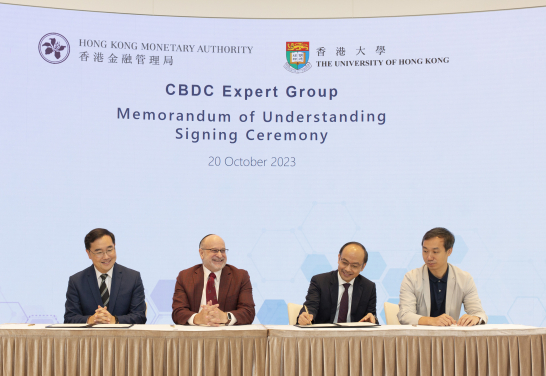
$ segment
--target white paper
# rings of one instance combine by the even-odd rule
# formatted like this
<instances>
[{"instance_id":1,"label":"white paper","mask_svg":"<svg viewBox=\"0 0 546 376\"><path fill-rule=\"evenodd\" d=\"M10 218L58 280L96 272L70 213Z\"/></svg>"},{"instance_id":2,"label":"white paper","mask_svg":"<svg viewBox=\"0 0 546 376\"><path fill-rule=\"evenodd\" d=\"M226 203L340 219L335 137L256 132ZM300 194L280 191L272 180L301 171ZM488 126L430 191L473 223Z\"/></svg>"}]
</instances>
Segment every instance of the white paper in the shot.
<instances>
[{"instance_id":1,"label":"white paper","mask_svg":"<svg viewBox=\"0 0 546 376\"><path fill-rule=\"evenodd\" d=\"M377 326L377 324L368 322L351 322L349 323L339 323L336 325L347 327L354 327L371 326Z\"/></svg>"},{"instance_id":2,"label":"white paper","mask_svg":"<svg viewBox=\"0 0 546 376\"><path fill-rule=\"evenodd\" d=\"M327 324L321 324L303 325L298 325L296 326L301 328L303 327L306 328L332 328L336 327L336 325L329 323L325 323Z\"/></svg>"}]
</instances>

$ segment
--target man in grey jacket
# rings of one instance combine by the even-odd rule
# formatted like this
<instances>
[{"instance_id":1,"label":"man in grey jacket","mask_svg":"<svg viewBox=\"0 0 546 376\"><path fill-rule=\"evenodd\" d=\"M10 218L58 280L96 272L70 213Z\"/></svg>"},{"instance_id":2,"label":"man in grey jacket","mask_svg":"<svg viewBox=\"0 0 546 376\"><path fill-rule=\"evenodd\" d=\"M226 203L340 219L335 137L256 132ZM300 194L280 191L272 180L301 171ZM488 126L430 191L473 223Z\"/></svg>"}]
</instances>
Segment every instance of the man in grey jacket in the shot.
<instances>
[{"instance_id":1,"label":"man in grey jacket","mask_svg":"<svg viewBox=\"0 0 546 376\"><path fill-rule=\"evenodd\" d=\"M398 319L401 324L443 326L456 324L460 326L470 326L487 323L487 317L481 305L476 286L470 274L448 263L448 258L452 253L455 239L452 233L444 228L434 228L425 234L422 241L422 253L425 264L421 267L410 271L406 274L401 286ZM464 304L465 314L459 318L462 303Z\"/></svg>"}]
</instances>

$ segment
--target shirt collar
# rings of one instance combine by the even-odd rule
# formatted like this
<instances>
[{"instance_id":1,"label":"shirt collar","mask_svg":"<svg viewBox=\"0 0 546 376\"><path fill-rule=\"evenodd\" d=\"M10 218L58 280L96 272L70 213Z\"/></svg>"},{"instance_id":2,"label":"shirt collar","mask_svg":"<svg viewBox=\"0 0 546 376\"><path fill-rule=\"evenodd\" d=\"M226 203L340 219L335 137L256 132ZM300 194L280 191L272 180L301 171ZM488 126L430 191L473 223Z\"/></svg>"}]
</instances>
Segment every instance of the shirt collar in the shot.
<instances>
[{"instance_id":1,"label":"shirt collar","mask_svg":"<svg viewBox=\"0 0 546 376\"><path fill-rule=\"evenodd\" d=\"M207 281L211 272L209 269L204 266L204 263L203 265L204 277L204 281ZM222 270L216 272L214 272L216 276L216 280L220 281L220 277L221 277Z\"/></svg>"},{"instance_id":2,"label":"shirt collar","mask_svg":"<svg viewBox=\"0 0 546 376\"><path fill-rule=\"evenodd\" d=\"M94 266L94 267L96 273L97 279L100 279L102 274L107 274L111 279L113 275L113 271L114 267L113 267L106 273L102 273Z\"/></svg>"},{"instance_id":3,"label":"shirt collar","mask_svg":"<svg viewBox=\"0 0 546 376\"><path fill-rule=\"evenodd\" d=\"M427 268L428 269L429 279L430 281L435 282L440 281L444 283L447 283L449 270L449 264L446 272L443 277L439 279L433 275L429 269Z\"/></svg>"},{"instance_id":4,"label":"shirt collar","mask_svg":"<svg viewBox=\"0 0 546 376\"><path fill-rule=\"evenodd\" d=\"M354 277L351 281L347 282L341 278L340 273L339 275L339 270L338 273L338 283L340 286L346 283L348 283L352 285L354 285L355 278Z\"/></svg>"}]
</instances>

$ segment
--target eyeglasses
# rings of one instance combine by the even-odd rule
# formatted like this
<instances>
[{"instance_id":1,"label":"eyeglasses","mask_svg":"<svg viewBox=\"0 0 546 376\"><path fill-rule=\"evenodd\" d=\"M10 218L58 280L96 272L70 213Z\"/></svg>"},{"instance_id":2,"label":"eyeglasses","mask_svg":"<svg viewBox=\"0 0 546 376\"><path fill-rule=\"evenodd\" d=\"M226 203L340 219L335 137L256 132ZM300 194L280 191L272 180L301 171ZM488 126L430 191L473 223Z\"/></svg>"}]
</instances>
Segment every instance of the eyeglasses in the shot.
<instances>
[{"instance_id":1,"label":"eyeglasses","mask_svg":"<svg viewBox=\"0 0 546 376\"><path fill-rule=\"evenodd\" d=\"M356 270L360 269L362 265L363 264L350 264L347 260L343 259L341 259L340 262L344 268L345 268L350 265L351 269Z\"/></svg>"},{"instance_id":2,"label":"eyeglasses","mask_svg":"<svg viewBox=\"0 0 546 376\"><path fill-rule=\"evenodd\" d=\"M100 258L101 257L106 253L106 255L111 256L111 255L115 250L115 248L111 248L113 249L108 249L105 251L97 251L99 252L90 251L93 255Z\"/></svg>"},{"instance_id":3,"label":"eyeglasses","mask_svg":"<svg viewBox=\"0 0 546 376\"><path fill-rule=\"evenodd\" d=\"M227 249L201 249L204 250L209 251L214 254L218 255L219 254L225 255L229 250Z\"/></svg>"}]
</instances>

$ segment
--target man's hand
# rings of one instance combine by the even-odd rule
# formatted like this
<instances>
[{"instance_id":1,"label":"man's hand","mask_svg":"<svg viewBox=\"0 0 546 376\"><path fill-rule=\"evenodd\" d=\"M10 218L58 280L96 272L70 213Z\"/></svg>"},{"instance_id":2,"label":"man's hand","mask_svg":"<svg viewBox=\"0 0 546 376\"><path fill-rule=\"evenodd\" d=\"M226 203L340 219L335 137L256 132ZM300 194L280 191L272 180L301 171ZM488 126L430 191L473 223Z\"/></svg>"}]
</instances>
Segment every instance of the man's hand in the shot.
<instances>
[{"instance_id":1,"label":"man's hand","mask_svg":"<svg viewBox=\"0 0 546 376\"><path fill-rule=\"evenodd\" d=\"M221 324L225 324L228 320L227 314L219 309L219 304L212 305L212 301L208 301L206 305L201 306L202 310L194 318L194 324L214 326L218 326Z\"/></svg>"},{"instance_id":2,"label":"man's hand","mask_svg":"<svg viewBox=\"0 0 546 376\"><path fill-rule=\"evenodd\" d=\"M480 318L476 316L472 316L467 314L465 314L458 320L457 325L460 326L473 326L477 324L480 320Z\"/></svg>"},{"instance_id":3,"label":"man's hand","mask_svg":"<svg viewBox=\"0 0 546 376\"><path fill-rule=\"evenodd\" d=\"M197 325L208 325L209 323L209 316L211 312L213 310L218 308L219 304L214 305L213 306L211 301L208 301L206 305L201 306L202 310L195 316L193 322Z\"/></svg>"},{"instance_id":4,"label":"man's hand","mask_svg":"<svg viewBox=\"0 0 546 376\"><path fill-rule=\"evenodd\" d=\"M437 317L426 317L424 316L419 319L418 324L420 325L441 326L449 326L455 324L456 324L456 322L453 318L446 314L443 314Z\"/></svg>"},{"instance_id":5,"label":"man's hand","mask_svg":"<svg viewBox=\"0 0 546 376\"><path fill-rule=\"evenodd\" d=\"M99 324L115 324L115 317L112 315L107 311L107 307L104 307L104 308L99 305L94 315L90 316L87 321L87 324L92 324L90 325Z\"/></svg>"},{"instance_id":6,"label":"man's hand","mask_svg":"<svg viewBox=\"0 0 546 376\"><path fill-rule=\"evenodd\" d=\"M452 324L456 324L456 321L450 316L446 314L443 314L437 317L422 317L418 320L420 325L441 326L451 326Z\"/></svg>"},{"instance_id":7,"label":"man's hand","mask_svg":"<svg viewBox=\"0 0 546 376\"><path fill-rule=\"evenodd\" d=\"M208 325L217 327L221 324L223 324L227 323L228 319L227 313L222 311L218 308L217 307L214 309L210 310L210 311L208 315Z\"/></svg>"},{"instance_id":8,"label":"man's hand","mask_svg":"<svg viewBox=\"0 0 546 376\"><path fill-rule=\"evenodd\" d=\"M376 323L374 315L372 313L368 313L365 317L360 320L359 322L367 322Z\"/></svg>"},{"instance_id":9,"label":"man's hand","mask_svg":"<svg viewBox=\"0 0 546 376\"><path fill-rule=\"evenodd\" d=\"M304 312L299 316L298 320L298 324L301 325L308 325L312 324L313 316L313 315L306 312Z\"/></svg>"}]
</instances>

